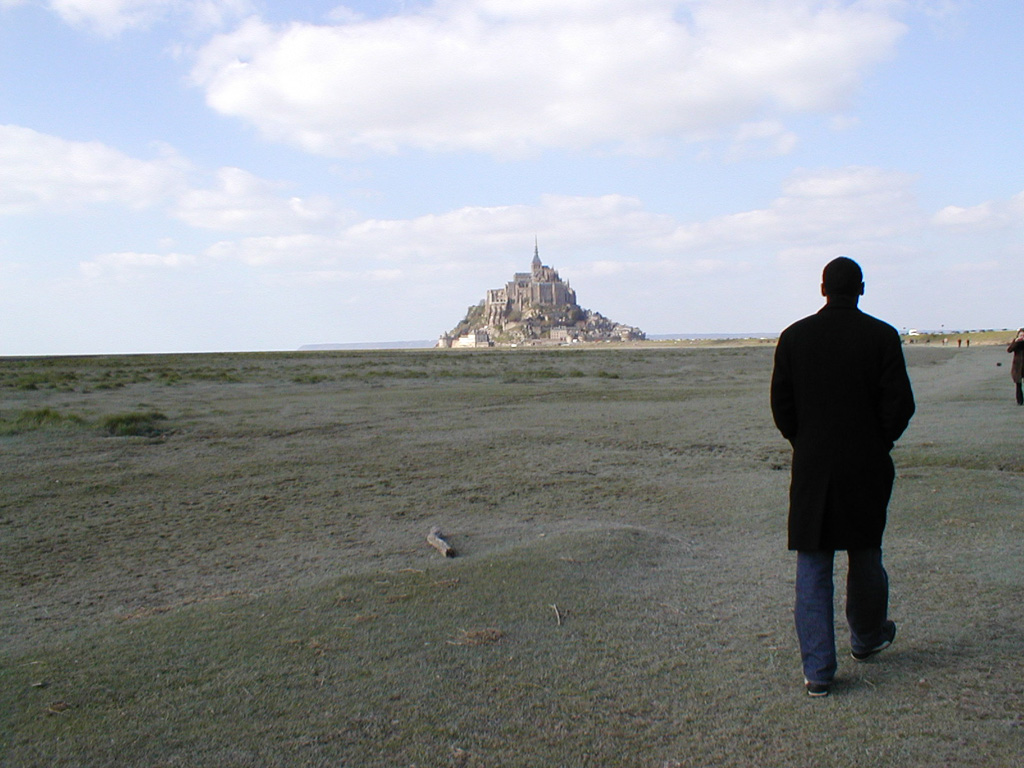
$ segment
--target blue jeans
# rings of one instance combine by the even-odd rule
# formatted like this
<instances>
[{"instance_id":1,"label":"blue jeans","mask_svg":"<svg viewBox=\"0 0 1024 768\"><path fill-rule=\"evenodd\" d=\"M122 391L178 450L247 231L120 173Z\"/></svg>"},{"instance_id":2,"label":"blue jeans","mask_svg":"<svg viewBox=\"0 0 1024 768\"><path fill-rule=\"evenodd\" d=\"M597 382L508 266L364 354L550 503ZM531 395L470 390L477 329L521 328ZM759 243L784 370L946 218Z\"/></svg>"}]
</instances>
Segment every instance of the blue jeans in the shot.
<instances>
[{"instance_id":1,"label":"blue jeans","mask_svg":"<svg viewBox=\"0 0 1024 768\"><path fill-rule=\"evenodd\" d=\"M796 599L794 614L805 679L817 683L831 683L837 669L833 599L833 577L834 551L798 551L797 556ZM859 652L873 648L885 640L888 605L888 576L883 566L881 549L848 550L849 564L847 583L846 612L852 650Z\"/></svg>"}]
</instances>

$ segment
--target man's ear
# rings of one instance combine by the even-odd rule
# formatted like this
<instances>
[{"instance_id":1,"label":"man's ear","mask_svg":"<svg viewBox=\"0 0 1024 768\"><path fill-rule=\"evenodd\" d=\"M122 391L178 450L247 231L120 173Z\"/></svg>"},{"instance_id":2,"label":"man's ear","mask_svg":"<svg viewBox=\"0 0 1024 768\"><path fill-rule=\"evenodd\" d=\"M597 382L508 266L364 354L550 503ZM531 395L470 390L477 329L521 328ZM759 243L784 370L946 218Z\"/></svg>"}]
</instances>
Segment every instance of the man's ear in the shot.
<instances>
[{"instance_id":1,"label":"man's ear","mask_svg":"<svg viewBox=\"0 0 1024 768\"><path fill-rule=\"evenodd\" d=\"M827 297L827 295L824 282L821 285L821 294L823 297Z\"/></svg>"},{"instance_id":2,"label":"man's ear","mask_svg":"<svg viewBox=\"0 0 1024 768\"><path fill-rule=\"evenodd\" d=\"M865 284L866 283L862 282L860 284L859 291L858 295L863 296L865 292Z\"/></svg>"}]
</instances>

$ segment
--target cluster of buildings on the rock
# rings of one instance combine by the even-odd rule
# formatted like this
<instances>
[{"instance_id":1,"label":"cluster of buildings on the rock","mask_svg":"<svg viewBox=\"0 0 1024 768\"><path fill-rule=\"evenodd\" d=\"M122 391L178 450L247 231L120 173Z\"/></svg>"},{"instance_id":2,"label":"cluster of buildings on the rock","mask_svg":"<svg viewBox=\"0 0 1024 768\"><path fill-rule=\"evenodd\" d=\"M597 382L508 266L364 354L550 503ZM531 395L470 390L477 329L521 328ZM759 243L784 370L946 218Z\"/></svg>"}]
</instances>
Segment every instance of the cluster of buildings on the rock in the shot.
<instances>
[{"instance_id":1,"label":"cluster of buildings on the rock","mask_svg":"<svg viewBox=\"0 0 1024 768\"><path fill-rule=\"evenodd\" d=\"M645 335L640 329L611 321L596 312L579 308L574 290L560 278L556 270L541 263L536 244L530 273L518 273L502 288L488 290L485 299L477 305L470 307L465 318L451 331L441 336L436 346L445 348L524 344L567 343L590 341L627 341L644 339Z\"/></svg>"}]
</instances>

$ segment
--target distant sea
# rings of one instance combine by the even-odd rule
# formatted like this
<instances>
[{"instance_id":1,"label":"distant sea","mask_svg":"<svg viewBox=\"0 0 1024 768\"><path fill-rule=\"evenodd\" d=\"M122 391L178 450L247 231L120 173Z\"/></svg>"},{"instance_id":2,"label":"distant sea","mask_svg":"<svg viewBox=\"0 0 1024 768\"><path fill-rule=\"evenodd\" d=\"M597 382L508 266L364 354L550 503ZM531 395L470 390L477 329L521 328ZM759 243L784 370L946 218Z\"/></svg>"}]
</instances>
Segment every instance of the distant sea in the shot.
<instances>
[{"instance_id":1,"label":"distant sea","mask_svg":"<svg viewBox=\"0 0 1024 768\"><path fill-rule=\"evenodd\" d=\"M349 350L419 349L432 348L437 344L435 340L426 340L344 343L311 344L300 347L300 351ZM648 334L647 339L652 340L727 339L775 338L779 335L776 331L763 333L732 333L706 334L690 333L662 334Z\"/></svg>"}]
</instances>

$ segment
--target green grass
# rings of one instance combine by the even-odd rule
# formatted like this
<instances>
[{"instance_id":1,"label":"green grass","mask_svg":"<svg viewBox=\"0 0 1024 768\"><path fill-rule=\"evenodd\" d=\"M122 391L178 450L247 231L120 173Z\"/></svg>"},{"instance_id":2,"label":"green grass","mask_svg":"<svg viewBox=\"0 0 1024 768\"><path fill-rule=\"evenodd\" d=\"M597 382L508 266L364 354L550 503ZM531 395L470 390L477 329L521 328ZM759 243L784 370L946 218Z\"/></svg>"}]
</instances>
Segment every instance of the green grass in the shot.
<instances>
[{"instance_id":1,"label":"green grass","mask_svg":"<svg viewBox=\"0 0 1024 768\"><path fill-rule=\"evenodd\" d=\"M313 587L257 596L228 595L151 614L130 614L106 629L81 633L75 640L6 659L0 689L6 758L15 765L194 765L243 766L329 765L590 765L1012 765L1022 744L1016 700L1024 683L985 671L986 656L1013 648L1011 637L967 639L959 630L914 641L914 631L874 664L843 663L841 681L830 701L813 703L798 693L790 661L796 652L784 611L771 606L783 599L777 587L751 583L743 593L699 564L700 547L643 529L613 528L552 536L476 558L325 581ZM831 739L811 737L819 729Z\"/></svg>"},{"instance_id":2,"label":"green grass","mask_svg":"<svg viewBox=\"0 0 1024 768\"><path fill-rule=\"evenodd\" d=\"M501 765L534 765L575 721L593 731L567 753L580 758L588 750L629 761L637 733L624 740L626 728L652 728L653 692L636 685L636 675L653 680L671 671L664 659L622 655L629 634L648 631L636 626L637 608L646 616L667 613L654 605L636 605L611 624L601 618L604 600L616 596L651 562L650 539L636 531L556 540L471 563L343 579L303 591L258 598L232 596L161 615L135 617L68 650L29 655L5 676L3 711L18 714L7 723L18 736L9 753L22 765L30 765L35 743L63 743L63 759L141 765L155 753L171 764L282 765L341 759L355 765L431 764L458 749L483 755ZM613 685L618 691L602 712L594 713L587 694ZM478 629L499 629L497 642L473 641ZM58 700L68 707L58 715L45 713ZM529 743L516 744L524 728L532 733Z\"/></svg>"},{"instance_id":3,"label":"green grass","mask_svg":"<svg viewBox=\"0 0 1024 768\"><path fill-rule=\"evenodd\" d=\"M638 766L1012 766L1024 751L1023 545L1018 414L1000 348L957 350L907 349L920 411L894 454L898 470L886 549L899 637L892 648L867 665L842 658L834 696L814 702L802 694L791 614L792 558L783 548L789 453L765 407L772 348L337 353L0 360L0 381L35 375L76 381L75 389L0 387L0 415L36 426L4 433L0 501L0 766ZM135 425L134 413L164 432L160 440L113 440L98 427L108 418ZM439 524L460 555L446 561L424 539ZM99 388L104 370L124 386Z\"/></svg>"},{"instance_id":4,"label":"green grass","mask_svg":"<svg viewBox=\"0 0 1024 768\"><path fill-rule=\"evenodd\" d=\"M16 434L38 430L49 429L65 429L82 427L85 423L84 419L74 414L64 414L50 407L43 407L34 409L24 410L12 419L0 419L0 434Z\"/></svg>"},{"instance_id":5,"label":"green grass","mask_svg":"<svg viewBox=\"0 0 1024 768\"><path fill-rule=\"evenodd\" d=\"M135 411L135 412L112 414L103 417L100 421L100 427L108 435L121 437L132 436L157 437L164 433L161 423L167 420L166 414L155 411Z\"/></svg>"},{"instance_id":6,"label":"green grass","mask_svg":"<svg viewBox=\"0 0 1024 768\"><path fill-rule=\"evenodd\" d=\"M81 429L90 426L86 419L74 413L63 413L51 407L47 406L41 408L25 410L10 419L0 418L0 435L14 435L43 430L58 430ZM120 437L133 436L157 437L165 433L164 424L167 420L166 415L156 411L133 411L133 412L109 414L100 418L96 425L100 432L107 435Z\"/></svg>"}]
</instances>

